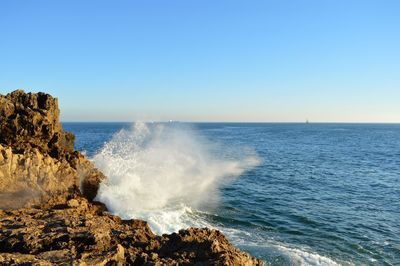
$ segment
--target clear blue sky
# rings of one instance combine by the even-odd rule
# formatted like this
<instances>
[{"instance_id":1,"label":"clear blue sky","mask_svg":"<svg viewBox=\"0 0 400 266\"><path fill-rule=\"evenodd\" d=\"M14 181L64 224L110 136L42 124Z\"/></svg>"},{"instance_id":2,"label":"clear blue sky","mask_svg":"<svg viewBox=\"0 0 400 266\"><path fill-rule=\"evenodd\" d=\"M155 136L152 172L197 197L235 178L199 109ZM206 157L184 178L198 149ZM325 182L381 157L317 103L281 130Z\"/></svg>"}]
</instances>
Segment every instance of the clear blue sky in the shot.
<instances>
[{"instance_id":1,"label":"clear blue sky","mask_svg":"<svg viewBox=\"0 0 400 266\"><path fill-rule=\"evenodd\" d=\"M0 8L0 93L4 94L18 88L28 91L45 91L59 97L63 121L128 121L139 120L232 121L303 121L307 118L311 121L400 122L400 1L368 0L298 0L252 1L220 0L100 1L53 1L31 1L1 0Z\"/></svg>"}]
</instances>

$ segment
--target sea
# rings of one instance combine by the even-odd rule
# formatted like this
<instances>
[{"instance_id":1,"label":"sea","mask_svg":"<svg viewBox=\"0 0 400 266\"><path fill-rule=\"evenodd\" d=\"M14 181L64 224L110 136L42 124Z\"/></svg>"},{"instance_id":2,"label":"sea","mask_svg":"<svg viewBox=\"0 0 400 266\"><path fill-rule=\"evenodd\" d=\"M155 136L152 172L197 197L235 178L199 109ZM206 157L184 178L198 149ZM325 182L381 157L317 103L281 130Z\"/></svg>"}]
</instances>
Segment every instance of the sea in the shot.
<instances>
[{"instance_id":1,"label":"sea","mask_svg":"<svg viewBox=\"0 0 400 266\"><path fill-rule=\"evenodd\" d=\"M102 183L96 199L105 203L111 212L125 219L137 218L146 220L154 232L158 234L175 232L192 226L214 228L222 231L235 246L265 261L267 265L400 265L400 124L254 123L188 123L170 122L166 123L136 122L132 123L63 123L63 128L76 134L75 148L85 154L109 178Z\"/></svg>"}]
</instances>

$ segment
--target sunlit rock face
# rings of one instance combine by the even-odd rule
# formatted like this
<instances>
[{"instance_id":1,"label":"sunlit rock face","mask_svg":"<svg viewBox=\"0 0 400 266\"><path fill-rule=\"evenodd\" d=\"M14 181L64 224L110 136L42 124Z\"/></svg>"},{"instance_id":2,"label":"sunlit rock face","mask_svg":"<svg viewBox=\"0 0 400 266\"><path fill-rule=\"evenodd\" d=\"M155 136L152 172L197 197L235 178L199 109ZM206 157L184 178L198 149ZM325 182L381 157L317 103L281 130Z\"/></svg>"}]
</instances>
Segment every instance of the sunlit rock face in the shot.
<instances>
[{"instance_id":1,"label":"sunlit rock face","mask_svg":"<svg viewBox=\"0 0 400 266\"><path fill-rule=\"evenodd\" d=\"M87 160L78 152L74 151L74 134L63 131L59 118L58 100L46 93L25 93L20 89L4 96L0 94L0 208L18 208L39 205L55 197L65 200L70 194L79 193L81 185L83 194L91 200L95 197L99 181L105 177Z\"/></svg>"}]
</instances>

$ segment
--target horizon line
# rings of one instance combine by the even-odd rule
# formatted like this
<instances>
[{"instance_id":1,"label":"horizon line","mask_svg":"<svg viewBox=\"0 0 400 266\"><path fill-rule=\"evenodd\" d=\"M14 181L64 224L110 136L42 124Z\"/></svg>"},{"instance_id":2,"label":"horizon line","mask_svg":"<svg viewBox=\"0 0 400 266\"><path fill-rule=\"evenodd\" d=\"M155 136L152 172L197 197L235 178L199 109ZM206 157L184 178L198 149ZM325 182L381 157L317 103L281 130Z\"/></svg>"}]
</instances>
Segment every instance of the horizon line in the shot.
<instances>
[{"instance_id":1,"label":"horizon line","mask_svg":"<svg viewBox=\"0 0 400 266\"><path fill-rule=\"evenodd\" d=\"M112 121L108 120L102 121L79 121L68 120L64 121L61 121L61 123L134 123L138 122L153 123L216 123L249 124L400 124L400 122L374 121L363 122L359 121L350 121L352 122L346 121L347 122L341 121L318 121L314 122L308 121L309 122L289 121L183 121L175 120L145 121L140 120L134 121Z\"/></svg>"}]
</instances>

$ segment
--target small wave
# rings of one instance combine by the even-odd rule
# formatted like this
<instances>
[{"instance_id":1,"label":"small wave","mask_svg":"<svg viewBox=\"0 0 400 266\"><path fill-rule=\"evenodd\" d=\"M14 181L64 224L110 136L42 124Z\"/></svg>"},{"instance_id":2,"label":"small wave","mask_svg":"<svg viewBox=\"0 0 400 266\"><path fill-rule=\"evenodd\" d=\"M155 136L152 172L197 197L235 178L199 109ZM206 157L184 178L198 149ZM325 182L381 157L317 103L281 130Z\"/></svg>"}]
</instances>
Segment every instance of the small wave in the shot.
<instances>
[{"instance_id":1,"label":"small wave","mask_svg":"<svg viewBox=\"0 0 400 266\"><path fill-rule=\"evenodd\" d=\"M345 261L339 263L328 257L319 254L313 251L309 251L307 247L300 247L288 246L285 244L274 240L272 236L270 239L260 235L256 232L245 231L234 228L215 228L220 230L236 245L245 250L259 250L259 253L264 257L268 257L267 265L276 265L268 260L275 261L276 258L284 258L285 263L276 263L280 265L288 263L291 265L295 265L327 266L350 265L354 264Z\"/></svg>"},{"instance_id":2,"label":"small wave","mask_svg":"<svg viewBox=\"0 0 400 266\"><path fill-rule=\"evenodd\" d=\"M276 248L287 254L295 265L302 265L335 266L339 266L340 264L327 257L320 255L319 254L307 251L296 248L292 248L281 245L276 245Z\"/></svg>"}]
</instances>

